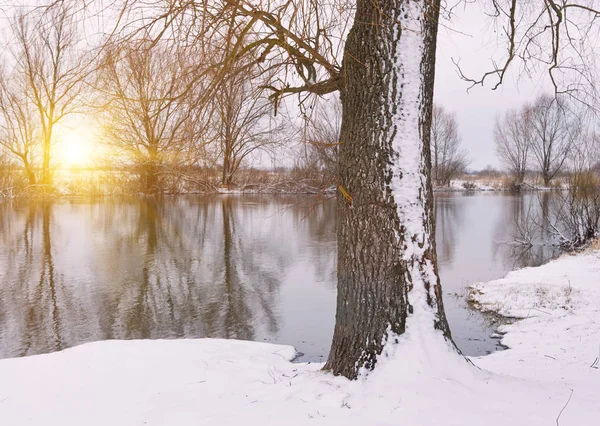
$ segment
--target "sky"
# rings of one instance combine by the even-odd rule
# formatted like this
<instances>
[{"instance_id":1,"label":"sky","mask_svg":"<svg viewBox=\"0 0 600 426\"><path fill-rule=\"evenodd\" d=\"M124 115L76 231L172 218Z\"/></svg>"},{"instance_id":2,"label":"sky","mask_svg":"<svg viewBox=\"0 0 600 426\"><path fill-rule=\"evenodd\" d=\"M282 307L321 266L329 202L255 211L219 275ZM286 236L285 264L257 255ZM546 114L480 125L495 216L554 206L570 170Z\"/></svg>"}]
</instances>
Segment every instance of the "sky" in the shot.
<instances>
[{"instance_id":1,"label":"sky","mask_svg":"<svg viewBox=\"0 0 600 426\"><path fill-rule=\"evenodd\" d=\"M479 170L488 166L501 167L495 152L493 137L493 130L496 117L511 108L518 108L525 102L531 100L544 91L550 91L550 87L544 75L536 75L530 78L521 74L519 62L514 62L503 85L496 90L492 90L494 79L484 87L478 86L467 92L470 84L460 79L452 59L460 62L463 73L477 79L491 69L491 58L502 59L507 47L496 35L490 22L478 5L472 4L457 10L451 21L443 21L439 27L434 101L447 109L456 113L462 145L468 152L471 170Z\"/></svg>"}]
</instances>

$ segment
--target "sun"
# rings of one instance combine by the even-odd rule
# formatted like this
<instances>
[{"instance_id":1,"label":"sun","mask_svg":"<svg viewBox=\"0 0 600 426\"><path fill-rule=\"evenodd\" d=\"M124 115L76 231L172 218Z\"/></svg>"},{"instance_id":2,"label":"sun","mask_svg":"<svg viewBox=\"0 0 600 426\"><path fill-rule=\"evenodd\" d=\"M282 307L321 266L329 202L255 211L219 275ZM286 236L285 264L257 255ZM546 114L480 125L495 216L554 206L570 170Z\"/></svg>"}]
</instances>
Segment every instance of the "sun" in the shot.
<instances>
[{"instance_id":1,"label":"sun","mask_svg":"<svg viewBox=\"0 0 600 426\"><path fill-rule=\"evenodd\" d=\"M85 126L85 123L81 123L75 126L64 125L57 128L56 133L56 144L53 150L53 157L58 167L63 168L90 167L94 164L94 156L97 146L95 134L95 129L91 126Z\"/></svg>"}]
</instances>

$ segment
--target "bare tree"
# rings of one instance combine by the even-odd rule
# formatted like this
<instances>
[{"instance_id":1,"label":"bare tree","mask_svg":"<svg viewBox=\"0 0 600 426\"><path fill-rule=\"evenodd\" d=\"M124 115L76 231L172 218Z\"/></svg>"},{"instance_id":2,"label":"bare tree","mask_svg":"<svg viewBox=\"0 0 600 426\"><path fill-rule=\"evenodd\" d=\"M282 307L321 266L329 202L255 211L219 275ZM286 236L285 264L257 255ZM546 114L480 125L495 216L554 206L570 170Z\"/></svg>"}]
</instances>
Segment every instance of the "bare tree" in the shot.
<instances>
[{"instance_id":1,"label":"bare tree","mask_svg":"<svg viewBox=\"0 0 600 426\"><path fill-rule=\"evenodd\" d=\"M235 175L243 161L256 152L269 150L279 143L282 129L280 120L272 116L273 107L260 83L254 80L250 69L233 75L223 81L216 90L215 110L216 125L219 129L220 155L222 162L222 173L221 184L227 187L231 186Z\"/></svg>"},{"instance_id":2,"label":"bare tree","mask_svg":"<svg viewBox=\"0 0 600 426\"><path fill-rule=\"evenodd\" d=\"M532 108L531 119L530 123L533 131L531 150L541 173L545 186L549 185L551 181L563 168L571 151L574 142L578 137L581 130L581 119L570 112L562 96L558 97L547 95L541 95L536 100Z\"/></svg>"},{"instance_id":3,"label":"bare tree","mask_svg":"<svg viewBox=\"0 0 600 426\"><path fill-rule=\"evenodd\" d=\"M85 88L85 79L89 74L93 61L86 52L86 46L82 44L78 37L78 22L72 5L68 2L61 2L48 9L36 9L32 11L18 13L11 26L15 41L12 55L16 63L15 72L25 75L28 82L27 98L35 108L36 121L40 131L42 158L42 183L47 185L52 183L51 166L51 152L55 139L54 131L56 124L66 116L75 112L81 107L80 97Z\"/></svg>"},{"instance_id":4,"label":"bare tree","mask_svg":"<svg viewBox=\"0 0 600 426\"><path fill-rule=\"evenodd\" d=\"M20 162L25 172L28 181L30 185L36 184L35 163L36 153L39 148L39 130L36 126L35 113L27 97L30 92L29 82L25 75L14 72L10 73L3 71L0 75L0 143L11 156Z\"/></svg>"},{"instance_id":5,"label":"bare tree","mask_svg":"<svg viewBox=\"0 0 600 426\"><path fill-rule=\"evenodd\" d=\"M154 43L146 37L138 40L131 40L107 49L101 70L103 90L108 101L104 117L104 131L106 143L111 146L117 158L126 166L134 166L139 172L142 191L146 193L159 192L163 189L159 178L175 168L188 166L198 162L199 149L209 138L207 112L198 105L202 82L195 79L191 52L173 48L163 43Z\"/></svg>"},{"instance_id":6,"label":"bare tree","mask_svg":"<svg viewBox=\"0 0 600 426\"><path fill-rule=\"evenodd\" d=\"M338 180L338 170L341 121L342 116L341 103L337 95L336 97L316 103L313 113L304 124L302 131L302 147L303 151L302 165L299 169L306 175L310 175L313 181L318 179L320 187L334 185Z\"/></svg>"},{"instance_id":7,"label":"bare tree","mask_svg":"<svg viewBox=\"0 0 600 426\"><path fill-rule=\"evenodd\" d=\"M467 155L465 151L460 148L460 138L458 134L458 125L455 113L448 113L443 106L438 105L434 105L431 128L432 178L436 185L449 186L452 179L465 172L468 164Z\"/></svg>"},{"instance_id":8,"label":"bare tree","mask_svg":"<svg viewBox=\"0 0 600 426\"><path fill-rule=\"evenodd\" d=\"M520 111L512 109L506 112L502 118L497 118L494 130L494 137L497 153L507 169L513 176L517 185L523 184L528 165L532 143L531 108L526 106Z\"/></svg>"}]
</instances>

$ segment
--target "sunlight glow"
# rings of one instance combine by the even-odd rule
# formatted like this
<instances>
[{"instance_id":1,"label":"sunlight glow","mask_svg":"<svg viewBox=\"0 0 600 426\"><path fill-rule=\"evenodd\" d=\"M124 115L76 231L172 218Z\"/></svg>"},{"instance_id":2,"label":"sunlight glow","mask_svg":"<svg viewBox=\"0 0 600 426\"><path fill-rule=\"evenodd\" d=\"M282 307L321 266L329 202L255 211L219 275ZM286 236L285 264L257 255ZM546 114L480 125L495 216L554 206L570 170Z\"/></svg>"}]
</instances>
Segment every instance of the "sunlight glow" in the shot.
<instances>
[{"instance_id":1,"label":"sunlight glow","mask_svg":"<svg viewBox=\"0 0 600 426\"><path fill-rule=\"evenodd\" d=\"M60 168L93 167L94 165L98 142L97 143L96 130L91 126L86 126L84 122L76 126L70 126L64 125L57 128L57 142L53 150L54 164Z\"/></svg>"}]
</instances>

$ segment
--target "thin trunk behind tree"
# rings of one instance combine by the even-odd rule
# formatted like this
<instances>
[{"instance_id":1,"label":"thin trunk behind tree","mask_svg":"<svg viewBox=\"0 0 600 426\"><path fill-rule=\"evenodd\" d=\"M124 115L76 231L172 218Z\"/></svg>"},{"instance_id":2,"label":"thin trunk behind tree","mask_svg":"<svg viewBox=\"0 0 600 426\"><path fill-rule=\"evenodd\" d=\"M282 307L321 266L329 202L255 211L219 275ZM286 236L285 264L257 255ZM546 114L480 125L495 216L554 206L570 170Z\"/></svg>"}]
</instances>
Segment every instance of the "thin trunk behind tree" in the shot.
<instances>
[{"instance_id":1,"label":"thin trunk behind tree","mask_svg":"<svg viewBox=\"0 0 600 426\"><path fill-rule=\"evenodd\" d=\"M27 153L23 158L23 163L25 171L28 181L30 185L35 185L36 183L36 177L32 166L27 159Z\"/></svg>"},{"instance_id":2,"label":"thin trunk behind tree","mask_svg":"<svg viewBox=\"0 0 600 426\"><path fill-rule=\"evenodd\" d=\"M43 145L43 150L42 173L42 184L47 185L52 185L52 180L50 164L51 146L51 133L44 138Z\"/></svg>"},{"instance_id":3,"label":"thin trunk behind tree","mask_svg":"<svg viewBox=\"0 0 600 426\"><path fill-rule=\"evenodd\" d=\"M403 334L412 315L418 316L418 330L439 330L439 334L450 339L450 332L444 312L435 251L433 205L430 175L431 161L429 148L439 1L374 0L358 0L354 23L346 42L341 96L343 109L340 152L340 193L338 197L338 292L336 322L331 351L325 368L354 379L361 367L373 368L390 333Z\"/></svg>"},{"instance_id":4,"label":"thin trunk behind tree","mask_svg":"<svg viewBox=\"0 0 600 426\"><path fill-rule=\"evenodd\" d=\"M158 149L158 142L153 139L151 135L149 137L150 140L147 152L147 159L143 167L143 171L142 188L145 194L153 194L159 192L161 188L158 181L159 168Z\"/></svg>"}]
</instances>

